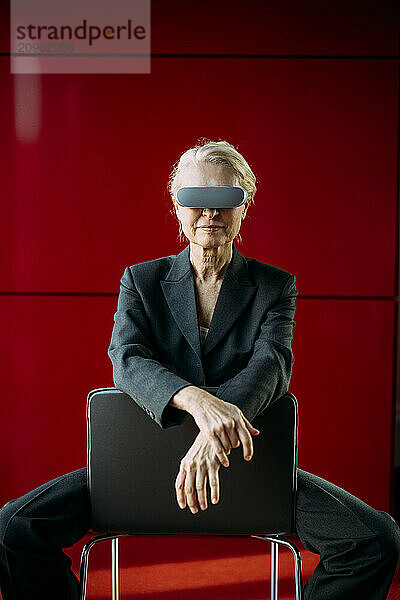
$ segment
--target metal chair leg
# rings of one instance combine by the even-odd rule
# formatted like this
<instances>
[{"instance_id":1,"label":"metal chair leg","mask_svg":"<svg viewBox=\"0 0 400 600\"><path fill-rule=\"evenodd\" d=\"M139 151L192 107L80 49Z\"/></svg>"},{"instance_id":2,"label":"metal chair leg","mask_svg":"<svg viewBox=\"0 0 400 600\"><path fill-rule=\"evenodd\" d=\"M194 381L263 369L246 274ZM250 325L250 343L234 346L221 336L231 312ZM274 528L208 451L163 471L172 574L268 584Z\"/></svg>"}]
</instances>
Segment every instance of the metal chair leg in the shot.
<instances>
[{"instance_id":1,"label":"metal chair leg","mask_svg":"<svg viewBox=\"0 0 400 600\"><path fill-rule=\"evenodd\" d=\"M89 561L89 555L91 550L96 543L104 541L113 540L112 551L112 589L113 599L119 600L118 579L118 538L125 535L129 535L130 534L106 534L93 537L84 547L81 554L80 567L80 592L79 596L80 600L86 600L87 576ZM113 596L116 592L117 596Z\"/></svg>"},{"instance_id":2,"label":"metal chair leg","mask_svg":"<svg viewBox=\"0 0 400 600\"><path fill-rule=\"evenodd\" d=\"M117 537L112 539L112 600L119 600L119 540Z\"/></svg>"},{"instance_id":3,"label":"metal chair leg","mask_svg":"<svg viewBox=\"0 0 400 600\"><path fill-rule=\"evenodd\" d=\"M271 600L278 600L278 591L279 571L278 573L279 565L279 545L275 542L271 542Z\"/></svg>"},{"instance_id":4,"label":"metal chair leg","mask_svg":"<svg viewBox=\"0 0 400 600\"><path fill-rule=\"evenodd\" d=\"M289 540L274 536L262 536L252 535L251 537L278 544L281 544L287 547L289 547L292 552L294 557L295 569L295 596L296 600L303 600L302 568L302 563L301 556L300 552L294 543ZM271 561L271 578L272 576L272 572L273 566ZM272 592L272 581L271 583L271 594ZM272 552L271 554L271 560L272 562ZM277 570L275 567L275 574Z\"/></svg>"}]
</instances>

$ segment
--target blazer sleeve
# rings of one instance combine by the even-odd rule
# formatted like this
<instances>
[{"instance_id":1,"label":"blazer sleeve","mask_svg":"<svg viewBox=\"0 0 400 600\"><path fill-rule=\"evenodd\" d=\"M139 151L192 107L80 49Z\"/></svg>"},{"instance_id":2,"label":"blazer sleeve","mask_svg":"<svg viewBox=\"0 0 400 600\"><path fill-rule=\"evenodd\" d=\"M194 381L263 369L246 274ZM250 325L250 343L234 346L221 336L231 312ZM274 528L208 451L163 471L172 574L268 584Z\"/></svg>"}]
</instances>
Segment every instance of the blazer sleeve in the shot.
<instances>
[{"instance_id":1,"label":"blazer sleeve","mask_svg":"<svg viewBox=\"0 0 400 600\"><path fill-rule=\"evenodd\" d=\"M169 370L158 361L156 352L151 343L151 336L142 300L135 286L130 268L127 267L122 277L118 302L117 311L114 316L114 325L108 354L113 366L113 378L115 387L129 395L163 429L182 423L187 416L186 412L168 404L176 392L185 387L192 384Z\"/></svg>"},{"instance_id":2,"label":"blazer sleeve","mask_svg":"<svg viewBox=\"0 0 400 600\"><path fill-rule=\"evenodd\" d=\"M290 274L277 301L267 313L266 320L262 323L260 333L255 343L253 353L246 367L219 387L216 396L239 407L248 420L252 420L276 400L288 391L294 360L291 345L295 323L294 319L296 298L298 294L295 275Z\"/></svg>"}]
</instances>

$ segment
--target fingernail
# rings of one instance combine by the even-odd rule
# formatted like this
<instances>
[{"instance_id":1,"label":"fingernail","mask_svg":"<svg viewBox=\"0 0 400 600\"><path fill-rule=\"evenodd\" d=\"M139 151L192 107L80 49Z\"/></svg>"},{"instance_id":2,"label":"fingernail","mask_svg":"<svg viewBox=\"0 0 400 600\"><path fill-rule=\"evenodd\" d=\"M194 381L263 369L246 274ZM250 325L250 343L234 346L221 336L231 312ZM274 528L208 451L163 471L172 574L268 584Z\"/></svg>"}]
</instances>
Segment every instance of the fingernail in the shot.
<instances>
[{"instance_id":1,"label":"fingernail","mask_svg":"<svg viewBox=\"0 0 400 600\"><path fill-rule=\"evenodd\" d=\"M205 510L206 506L203 504L201 504L201 509L204 510Z\"/></svg>"},{"instance_id":2,"label":"fingernail","mask_svg":"<svg viewBox=\"0 0 400 600\"><path fill-rule=\"evenodd\" d=\"M184 504L180 502L179 501L179 506L182 510L184 508Z\"/></svg>"},{"instance_id":3,"label":"fingernail","mask_svg":"<svg viewBox=\"0 0 400 600\"><path fill-rule=\"evenodd\" d=\"M217 502L217 498L213 497L212 500L213 503L216 503Z\"/></svg>"}]
</instances>

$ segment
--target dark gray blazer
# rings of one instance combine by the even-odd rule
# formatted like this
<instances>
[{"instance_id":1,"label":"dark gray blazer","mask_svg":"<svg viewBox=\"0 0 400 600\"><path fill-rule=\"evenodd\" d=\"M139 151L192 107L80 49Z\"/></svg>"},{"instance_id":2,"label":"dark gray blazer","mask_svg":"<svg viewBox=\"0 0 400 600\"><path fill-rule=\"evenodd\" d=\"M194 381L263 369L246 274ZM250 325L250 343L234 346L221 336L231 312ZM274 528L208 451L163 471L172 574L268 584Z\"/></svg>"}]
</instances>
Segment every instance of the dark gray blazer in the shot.
<instances>
[{"instance_id":1,"label":"dark gray blazer","mask_svg":"<svg viewBox=\"0 0 400 600\"><path fill-rule=\"evenodd\" d=\"M162 429L182 423L188 414L168 404L175 393L188 385L218 387L216 396L239 407L250 421L288 390L294 359L291 347L297 291L295 276L275 266L242 255L233 243L233 255L224 276L204 347L200 343L195 287L189 244L178 254L136 264L126 268L122 277L117 311L114 317L114 325L108 353L113 365L114 386L131 396Z\"/></svg>"}]
</instances>

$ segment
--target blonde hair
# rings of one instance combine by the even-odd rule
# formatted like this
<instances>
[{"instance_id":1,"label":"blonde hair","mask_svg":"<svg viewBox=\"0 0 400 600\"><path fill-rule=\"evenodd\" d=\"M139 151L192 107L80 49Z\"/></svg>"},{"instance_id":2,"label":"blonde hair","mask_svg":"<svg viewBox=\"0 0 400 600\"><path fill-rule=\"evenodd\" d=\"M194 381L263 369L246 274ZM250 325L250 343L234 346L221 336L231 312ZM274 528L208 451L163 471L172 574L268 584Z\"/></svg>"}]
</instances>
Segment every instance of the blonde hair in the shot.
<instances>
[{"instance_id":1,"label":"blonde hair","mask_svg":"<svg viewBox=\"0 0 400 600\"><path fill-rule=\"evenodd\" d=\"M254 197L257 191L256 182L256 177L246 160L233 145L226 141L213 141L206 138L200 138L196 145L186 150L174 164L170 173L168 180L168 191L171 197L173 204L171 212L176 218L175 205L173 198L174 193L179 187L179 178L180 170L187 165L205 163L222 164L226 165L233 170L236 181L235 185L243 187L248 193L244 214L245 215L250 205L254 204ZM180 223L179 224L179 242L185 241ZM242 242L240 234L238 235L239 241Z\"/></svg>"}]
</instances>

